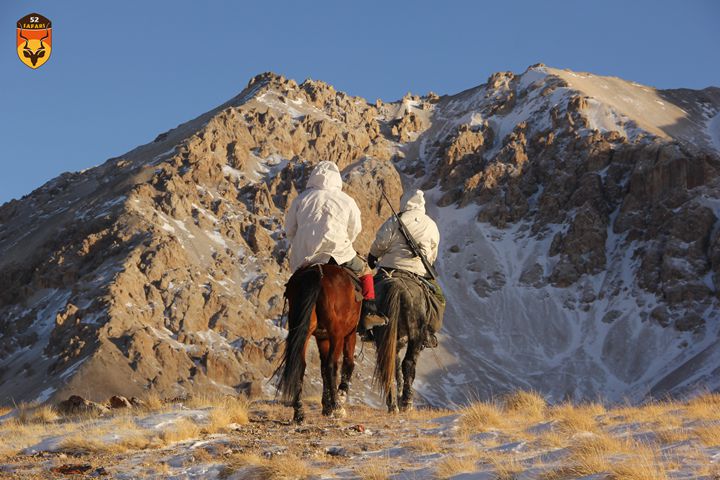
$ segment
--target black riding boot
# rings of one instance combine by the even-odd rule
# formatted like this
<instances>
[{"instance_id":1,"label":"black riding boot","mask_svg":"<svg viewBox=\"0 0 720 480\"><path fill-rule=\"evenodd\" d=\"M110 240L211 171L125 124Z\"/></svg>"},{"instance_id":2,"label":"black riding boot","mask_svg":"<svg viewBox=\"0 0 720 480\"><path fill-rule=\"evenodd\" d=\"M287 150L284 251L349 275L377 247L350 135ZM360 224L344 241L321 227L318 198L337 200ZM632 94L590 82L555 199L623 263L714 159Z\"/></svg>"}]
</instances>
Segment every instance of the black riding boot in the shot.
<instances>
[{"instance_id":1,"label":"black riding boot","mask_svg":"<svg viewBox=\"0 0 720 480\"><path fill-rule=\"evenodd\" d=\"M358 333L361 337L361 341L372 341L373 339L372 328L378 326L382 326L387 324L387 319L379 313L374 299L368 300L364 298L362 305L361 316L358 327Z\"/></svg>"}]
</instances>

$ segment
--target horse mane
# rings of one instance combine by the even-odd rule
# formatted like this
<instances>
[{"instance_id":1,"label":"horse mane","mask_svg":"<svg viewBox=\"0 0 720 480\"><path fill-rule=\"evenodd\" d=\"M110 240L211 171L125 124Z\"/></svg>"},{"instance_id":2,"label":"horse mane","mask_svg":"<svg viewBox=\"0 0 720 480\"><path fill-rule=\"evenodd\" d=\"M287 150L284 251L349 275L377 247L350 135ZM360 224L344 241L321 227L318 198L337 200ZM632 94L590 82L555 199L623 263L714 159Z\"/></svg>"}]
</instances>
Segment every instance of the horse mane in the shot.
<instances>
[{"instance_id":1,"label":"horse mane","mask_svg":"<svg viewBox=\"0 0 720 480\"><path fill-rule=\"evenodd\" d=\"M303 362L297 361L304 353L304 346L308 337L311 317L321 290L321 273L319 269L311 267L294 273L288 282L285 294L290 306L288 314L288 331L285 350L280 364L272 376L278 378L277 389L284 401L293 400L301 388L304 374Z\"/></svg>"}]
</instances>

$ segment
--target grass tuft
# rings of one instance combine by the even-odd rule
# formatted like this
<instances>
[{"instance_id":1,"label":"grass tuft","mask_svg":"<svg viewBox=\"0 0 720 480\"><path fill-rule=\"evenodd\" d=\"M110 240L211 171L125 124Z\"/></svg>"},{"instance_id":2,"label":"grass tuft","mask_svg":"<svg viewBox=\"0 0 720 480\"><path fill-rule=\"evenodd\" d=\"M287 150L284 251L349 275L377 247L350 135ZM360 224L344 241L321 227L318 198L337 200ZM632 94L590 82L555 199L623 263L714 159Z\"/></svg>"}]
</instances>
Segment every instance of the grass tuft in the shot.
<instances>
[{"instance_id":1,"label":"grass tuft","mask_svg":"<svg viewBox=\"0 0 720 480\"><path fill-rule=\"evenodd\" d=\"M532 391L517 391L503 397L503 405L505 410L523 415L528 420L537 420L543 418L547 408L547 404L543 396L536 392Z\"/></svg>"},{"instance_id":2,"label":"grass tuft","mask_svg":"<svg viewBox=\"0 0 720 480\"><path fill-rule=\"evenodd\" d=\"M208 423L202 430L207 433L214 433L226 430L229 425L234 424L247 424L249 421L248 413L250 402L246 399L242 397L237 398L231 397L226 397L214 400L208 418Z\"/></svg>"},{"instance_id":3,"label":"grass tuft","mask_svg":"<svg viewBox=\"0 0 720 480\"><path fill-rule=\"evenodd\" d=\"M457 475L461 473L467 473L474 472L476 468L476 460L468 456L447 456L438 463L436 467L436 475L440 478L449 478Z\"/></svg>"},{"instance_id":4,"label":"grass tuft","mask_svg":"<svg viewBox=\"0 0 720 480\"><path fill-rule=\"evenodd\" d=\"M708 447L716 447L720 446L720 424L715 423L711 424L706 424L693 428L692 431L699 439L702 444ZM720 413L717 414L720 416Z\"/></svg>"},{"instance_id":5,"label":"grass tuft","mask_svg":"<svg viewBox=\"0 0 720 480\"><path fill-rule=\"evenodd\" d=\"M165 444L169 444L183 441L189 439L198 437L201 433L200 427L193 421L186 418L184 418L177 421L169 428L161 432L157 438Z\"/></svg>"},{"instance_id":6,"label":"grass tuft","mask_svg":"<svg viewBox=\"0 0 720 480\"><path fill-rule=\"evenodd\" d=\"M474 402L462 410L461 425L462 430L466 433L478 433L487 431L491 429L499 427L503 424L503 414L496 404L484 402Z\"/></svg>"},{"instance_id":7,"label":"grass tuft","mask_svg":"<svg viewBox=\"0 0 720 480\"><path fill-rule=\"evenodd\" d=\"M598 430L598 423L596 417L605 413L605 409L601 405L595 404L585 404L576 406L569 403L565 403L554 407L550 411L550 416L557 421L560 430L568 434L573 434L581 432L594 432Z\"/></svg>"}]
</instances>

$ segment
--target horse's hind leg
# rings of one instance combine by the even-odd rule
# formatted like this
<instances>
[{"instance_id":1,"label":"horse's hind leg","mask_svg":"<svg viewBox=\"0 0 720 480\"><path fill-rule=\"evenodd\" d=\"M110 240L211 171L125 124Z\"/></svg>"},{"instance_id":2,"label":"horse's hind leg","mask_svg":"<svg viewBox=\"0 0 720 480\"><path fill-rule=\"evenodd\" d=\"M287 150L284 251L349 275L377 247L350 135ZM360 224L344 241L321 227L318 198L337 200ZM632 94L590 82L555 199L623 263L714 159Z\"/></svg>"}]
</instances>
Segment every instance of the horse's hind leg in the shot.
<instances>
[{"instance_id":1,"label":"horse's hind leg","mask_svg":"<svg viewBox=\"0 0 720 480\"><path fill-rule=\"evenodd\" d=\"M332 412L332 399L331 390L335 388L330 386L332 385L331 371L332 369L330 357L331 356L330 347L330 342L327 338L322 340L318 340L318 348L320 355L321 365L320 367L323 385L322 398L322 414L326 416L330 415Z\"/></svg>"},{"instance_id":2,"label":"horse's hind leg","mask_svg":"<svg viewBox=\"0 0 720 480\"><path fill-rule=\"evenodd\" d=\"M338 388L338 401L341 407L348 400L350 384L354 368L354 353L356 338L356 333L354 329L352 333L345 337L343 348L343 359L340 384Z\"/></svg>"},{"instance_id":3,"label":"horse's hind leg","mask_svg":"<svg viewBox=\"0 0 720 480\"><path fill-rule=\"evenodd\" d=\"M340 358L344 348L344 338L338 338L333 344L332 342L329 354L329 364L328 368L329 374L329 382L328 389L330 396L330 410L332 415L336 417L344 417L346 413L345 410L339 402L338 387L338 375L340 367Z\"/></svg>"},{"instance_id":4,"label":"horse's hind leg","mask_svg":"<svg viewBox=\"0 0 720 480\"><path fill-rule=\"evenodd\" d=\"M386 402L388 409L388 413L394 414L399 412L397 400L400 395L400 390L402 383L402 373L400 365L400 361L399 352L396 353L395 368L395 387L391 388L387 395Z\"/></svg>"},{"instance_id":5,"label":"horse's hind leg","mask_svg":"<svg viewBox=\"0 0 720 480\"><path fill-rule=\"evenodd\" d=\"M335 414L342 417L345 411L338 405L337 382L340 355L342 348L342 344L336 341L332 343L328 340L324 340L318 343L321 357L321 369L323 381L322 414L328 416Z\"/></svg>"},{"instance_id":6,"label":"horse's hind leg","mask_svg":"<svg viewBox=\"0 0 720 480\"><path fill-rule=\"evenodd\" d=\"M421 340L408 342L406 353L402 363L403 389L402 396L400 402L400 410L403 411L411 410L413 407L413 396L414 394L412 386L415 376L417 359L421 350Z\"/></svg>"},{"instance_id":7,"label":"horse's hind leg","mask_svg":"<svg viewBox=\"0 0 720 480\"><path fill-rule=\"evenodd\" d=\"M306 365L305 355L310 337L308 337L305 342L302 355L300 359L301 364L300 371L300 383L298 386L297 392L293 400L293 407L294 411L293 420L296 423L300 424L304 422L305 416L304 406L302 400L302 393L303 381Z\"/></svg>"}]
</instances>

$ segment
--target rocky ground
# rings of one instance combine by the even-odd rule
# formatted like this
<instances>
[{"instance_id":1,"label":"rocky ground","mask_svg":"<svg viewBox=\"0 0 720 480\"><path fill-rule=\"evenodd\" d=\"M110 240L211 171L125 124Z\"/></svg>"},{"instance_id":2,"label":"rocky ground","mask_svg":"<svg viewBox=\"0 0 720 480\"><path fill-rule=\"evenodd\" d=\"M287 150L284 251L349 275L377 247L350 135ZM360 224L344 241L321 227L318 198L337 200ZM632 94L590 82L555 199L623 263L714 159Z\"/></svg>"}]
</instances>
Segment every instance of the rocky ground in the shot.
<instances>
[{"instance_id":1,"label":"rocky ground","mask_svg":"<svg viewBox=\"0 0 720 480\"><path fill-rule=\"evenodd\" d=\"M183 402L164 403L152 398L139 407L114 409L103 413L61 415L47 407L34 408L25 406L5 414L0 421L0 433L3 437L0 464L1 478L76 478L277 479L306 478L411 479L438 478L487 479L638 479L720 479L720 396L707 394L688 402L658 402L639 407L622 406L606 407L597 403L547 405L540 395L520 391L492 402L476 402L456 411L425 409L393 415L359 404L348 405L348 417L336 420L320 416L318 402L312 399L306 424L291 424L291 410L275 403L203 397Z\"/></svg>"}]
</instances>

